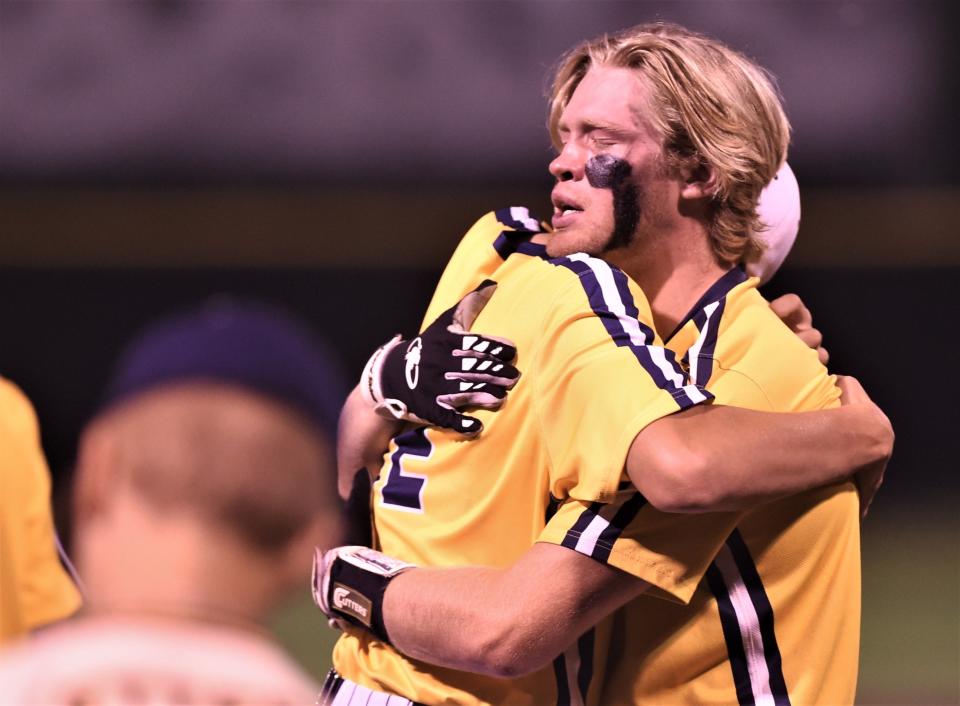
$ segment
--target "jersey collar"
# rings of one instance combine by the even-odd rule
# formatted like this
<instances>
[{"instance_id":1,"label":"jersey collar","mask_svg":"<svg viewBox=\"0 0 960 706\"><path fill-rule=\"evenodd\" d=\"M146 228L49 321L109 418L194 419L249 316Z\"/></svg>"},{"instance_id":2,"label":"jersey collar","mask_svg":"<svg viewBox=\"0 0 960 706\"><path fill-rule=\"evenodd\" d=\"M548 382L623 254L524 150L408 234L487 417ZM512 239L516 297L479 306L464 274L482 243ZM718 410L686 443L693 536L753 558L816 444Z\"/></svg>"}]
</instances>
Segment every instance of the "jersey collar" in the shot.
<instances>
[{"instance_id":1,"label":"jersey collar","mask_svg":"<svg viewBox=\"0 0 960 706\"><path fill-rule=\"evenodd\" d=\"M723 298L733 288L746 281L748 277L741 267L735 266L724 274L713 284L707 290L693 306L687 314L664 341L665 343L671 341L676 334L703 309L710 304Z\"/></svg>"}]
</instances>

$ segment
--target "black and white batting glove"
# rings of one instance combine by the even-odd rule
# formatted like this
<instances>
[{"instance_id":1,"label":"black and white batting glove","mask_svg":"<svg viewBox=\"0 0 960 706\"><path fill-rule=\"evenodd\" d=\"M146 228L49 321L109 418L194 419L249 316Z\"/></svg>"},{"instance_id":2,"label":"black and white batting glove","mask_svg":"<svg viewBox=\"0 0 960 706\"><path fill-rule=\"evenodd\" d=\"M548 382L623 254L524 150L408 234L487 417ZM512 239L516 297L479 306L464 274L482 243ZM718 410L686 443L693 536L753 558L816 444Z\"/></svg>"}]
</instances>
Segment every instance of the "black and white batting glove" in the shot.
<instances>
[{"instance_id":1,"label":"black and white batting glove","mask_svg":"<svg viewBox=\"0 0 960 706\"><path fill-rule=\"evenodd\" d=\"M343 546L326 551L315 549L312 577L312 590L314 602L327 617L332 627L337 627L337 621L343 621L368 630L381 641L390 644L384 622L382 609L383 597L389 582L399 574L416 566L388 556L370 548L359 546Z\"/></svg>"},{"instance_id":2,"label":"black and white batting glove","mask_svg":"<svg viewBox=\"0 0 960 706\"><path fill-rule=\"evenodd\" d=\"M486 281L442 314L417 337L409 341L396 337L376 351L365 366L361 382L362 393L381 416L443 427L471 436L481 433L482 424L478 419L461 413L466 408L497 409L502 405L507 393L518 381L520 373L511 363L516 357L516 347L509 340L469 332L470 327L496 289L496 282Z\"/></svg>"}]
</instances>

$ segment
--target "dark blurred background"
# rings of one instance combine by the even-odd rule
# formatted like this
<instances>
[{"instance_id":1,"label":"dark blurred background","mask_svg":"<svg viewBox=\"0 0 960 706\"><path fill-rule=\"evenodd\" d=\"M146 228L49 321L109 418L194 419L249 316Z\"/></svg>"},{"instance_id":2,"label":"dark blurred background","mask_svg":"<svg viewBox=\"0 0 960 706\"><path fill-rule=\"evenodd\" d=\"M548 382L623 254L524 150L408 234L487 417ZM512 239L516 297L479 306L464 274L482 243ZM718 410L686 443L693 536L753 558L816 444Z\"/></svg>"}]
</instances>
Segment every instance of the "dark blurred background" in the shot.
<instances>
[{"instance_id":1,"label":"dark blurred background","mask_svg":"<svg viewBox=\"0 0 960 706\"><path fill-rule=\"evenodd\" d=\"M338 353L351 379L372 349L395 332L415 329L440 269L466 227L485 211L505 205L527 205L549 216L544 94L550 70L562 52L581 39L643 21L665 18L711 34L757 59L777 76L795 130L790 159L803 191L803 224L797 248L767 294L796 291L807 301L826 337L834 371L856 374L893 420L898 438L886 485L863 529L864 601L860 704L960 703L960 529L955 366L958 338L953 318L960 278L960 187L957 129L960 13L947 0L589 2L530 0L309 2L296 0L0 0L0 373L21 385L36 404L54 477L61 525L69 524L70 471L77 432L92 410L120 346L147 321L218 294L255 297L285 306L314 325ZM277 630L314 671L328 663L327 636L313 612L301 602L277 618Z\"/></svg>"}]
</instances>

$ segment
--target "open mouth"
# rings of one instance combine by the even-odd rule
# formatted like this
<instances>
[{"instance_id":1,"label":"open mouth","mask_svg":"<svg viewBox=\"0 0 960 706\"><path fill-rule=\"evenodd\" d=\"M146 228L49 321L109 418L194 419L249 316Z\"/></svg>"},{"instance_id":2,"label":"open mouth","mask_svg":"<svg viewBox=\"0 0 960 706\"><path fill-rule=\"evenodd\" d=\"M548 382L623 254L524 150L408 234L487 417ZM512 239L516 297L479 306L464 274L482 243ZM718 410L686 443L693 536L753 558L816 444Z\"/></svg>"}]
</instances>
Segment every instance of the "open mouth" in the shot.
<instances>
[{"instance_id":1,"label":"open mouth","mask_svg":"<svg viewBox=\"0 0 960 706\"><path fill-rule=\"evenodd\" d=\"M579 205L561 198L554 198L553 203L555 210L555 215L560 215L565 216L581 212L583 210Z\"/></svg>"},{"instance_id":2,"label":"open mouth","mask_svg":"<svg viewBox=\"0 0 960 706\"><path fill-rule=\"evenodd\" d=\"M573 227L577 222L583 210L579 205L560 198L555 198L553 202L555 210L551 220L551 224L556 232L569 227Z\"/></svg>"}]
</instances>

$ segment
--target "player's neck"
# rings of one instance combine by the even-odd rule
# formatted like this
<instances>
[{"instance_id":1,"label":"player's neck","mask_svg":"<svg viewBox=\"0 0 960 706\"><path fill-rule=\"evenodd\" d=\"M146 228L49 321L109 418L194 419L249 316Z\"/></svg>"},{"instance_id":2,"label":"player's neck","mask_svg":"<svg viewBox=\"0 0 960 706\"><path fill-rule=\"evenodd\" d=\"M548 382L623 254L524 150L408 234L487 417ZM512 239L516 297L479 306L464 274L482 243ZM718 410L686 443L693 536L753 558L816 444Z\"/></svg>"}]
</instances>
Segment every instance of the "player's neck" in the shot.
<instances>
[{"instance_id":1,"label":"player's neck","mask_svg":"<svg viewBox=\"0 0 960 706\"><path fill-rule=\"evenodd\" d=\"M168 514L145 509L142 503L125 499L114 503L103 518L94 520L78 536L80 572L87 586L90 612L100 614L135 614L250 625L261 620L277 598L277 569L267 559L250 550L236 538L180 511Z\"/></svg>"},{"instance_id":2,"label":"player's neck","mask_svg":"<svg viewBox=\"0 0 960 706\"><path fill-rule=\"evenodd\" d=\"M669 335L707 289L725 272L726 268L717 262L704 232L692 230L682 233L673 233L647 245L643 252L649 257L638 257L629 261L624 269L642 288L650 304L657 332L664 336Z\"/></svg>"}]
</instances>

